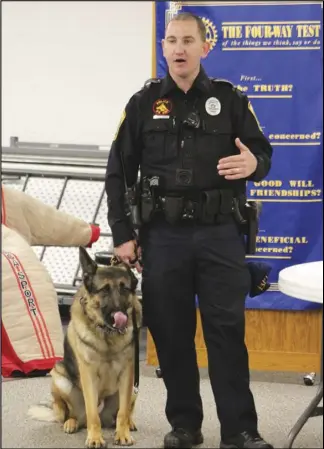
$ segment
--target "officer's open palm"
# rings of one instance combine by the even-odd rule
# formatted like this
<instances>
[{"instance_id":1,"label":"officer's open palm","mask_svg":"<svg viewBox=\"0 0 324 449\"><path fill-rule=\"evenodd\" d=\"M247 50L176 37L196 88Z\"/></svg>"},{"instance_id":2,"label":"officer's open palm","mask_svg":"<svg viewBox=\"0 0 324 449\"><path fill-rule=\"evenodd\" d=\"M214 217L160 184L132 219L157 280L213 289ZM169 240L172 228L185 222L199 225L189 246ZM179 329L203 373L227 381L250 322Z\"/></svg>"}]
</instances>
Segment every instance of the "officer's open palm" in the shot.
<instances>
[{"instance_id":1,"label":"officer's open palm","mask_svg":"<svg viewBox=\"0 0 324 449\"><path fill-rule=\"evenodd\" d=\"M141 250L136 244L135 240L131 240L131 241L126 242L119 246L115 248L114 249L114 253L117 258L125 263L131 267L135 267L138 273L142 273L142 268L138 260L141 254Z\"/></svg>"},{"instance_id":2,"label":"officer's open palm","mask_svg":"<svg viewBox=\"0 0 324 449\"><path fill-rule=\"evenodd\" d=\"M237 147L240 151L240 155L230 156L219 160L217 168L220 176L224 176L228 180L236 180L249 177L253 173L254 173L257 167L257 160L253 153L249 149L249 148L242 143L239 138L235 138L235 143Z\"/></svg>"}]
</instances>

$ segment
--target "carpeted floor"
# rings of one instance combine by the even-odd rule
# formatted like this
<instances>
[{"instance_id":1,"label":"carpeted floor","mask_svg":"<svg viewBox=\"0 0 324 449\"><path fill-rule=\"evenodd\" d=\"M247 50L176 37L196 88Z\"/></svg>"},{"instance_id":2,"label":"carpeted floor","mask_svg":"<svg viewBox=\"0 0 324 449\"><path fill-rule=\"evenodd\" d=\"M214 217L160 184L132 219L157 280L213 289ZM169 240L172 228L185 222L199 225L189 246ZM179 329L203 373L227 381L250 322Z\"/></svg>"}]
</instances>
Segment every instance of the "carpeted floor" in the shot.
<instances>
[{"instance_id":1,"label":"carpeted floor","mask_svg":"<svg viewBox=\"0 0 324 449\"><path fill-rule=\"evenodd\" d=\"M11 380L2 383L2 448L84 448L86 433L84 429L73 435L64 434L59 424L31 421L26 414L30 405L49 398L49 378L37 378L33 379ZM297 383L289 382L283 383L254 380L251 386L254 394L259 415L260 433L277 448L282 448L286 437L290 429L314 395L317 387L307 387L302 384L302 380ZM139 430L133 434L136 440L135 448L157 448L162 447L163 436L169 429L164 414L165 393L163 381L155 377L153 369L145 366L142 361L140 391L137 404L136 415L136 423ZM204 406L205 417L203 427L205 438L204 448L217 448L219 444L219 424L217 418L212 394L208 379L203 374L201 382L201 389ZM309 420L295 442L294 448L323 448L323 417L317 417ZM108 447L113 447L113 432L105 430L104 433Z\"/></svg>"}]
</instances>

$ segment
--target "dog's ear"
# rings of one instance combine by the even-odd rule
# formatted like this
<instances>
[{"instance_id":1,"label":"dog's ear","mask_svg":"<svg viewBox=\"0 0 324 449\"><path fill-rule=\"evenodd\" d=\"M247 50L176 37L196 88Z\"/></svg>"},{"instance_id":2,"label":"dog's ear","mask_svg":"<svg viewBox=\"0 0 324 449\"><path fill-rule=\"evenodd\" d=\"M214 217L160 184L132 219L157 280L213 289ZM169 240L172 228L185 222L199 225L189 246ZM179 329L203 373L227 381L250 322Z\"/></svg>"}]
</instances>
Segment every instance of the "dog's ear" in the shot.
<instances>
[{"instance_id":1,"label":"dog's ear","mask_svg":"<svg viewBox=\"0 0 324 449\"><path fill-rule=\"evenodd\" d=\"M88 288L89 284L91 285L93 276L94 276L97 270L97 266L96 262L92 259L84 247L79 247L79 258L83 274L83 279L86 287Z\"/></svg>"}]
</instances>

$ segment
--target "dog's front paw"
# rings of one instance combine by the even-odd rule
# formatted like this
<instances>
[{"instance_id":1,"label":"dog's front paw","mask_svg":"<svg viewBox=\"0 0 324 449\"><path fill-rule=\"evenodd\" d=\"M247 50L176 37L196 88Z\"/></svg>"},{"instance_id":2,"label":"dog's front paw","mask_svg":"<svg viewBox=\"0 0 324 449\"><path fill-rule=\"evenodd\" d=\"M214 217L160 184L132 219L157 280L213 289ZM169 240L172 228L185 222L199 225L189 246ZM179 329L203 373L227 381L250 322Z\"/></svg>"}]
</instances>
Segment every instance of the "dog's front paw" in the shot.
<instances>
[{"instance_id":1,"label":"dog's front paw","mask_svg":"<svg viewBox=\"0 0 324 449\"><path fill-rule=\"evenodd\" d=\"M103 438L101 433L91 433L89 432L86 440L85 445L88 448L102 448L106 447L106 443Z\"/></svg>"},{"instance_id":2,"label":"dog's front paw","mask_svg":"<svg viewBox=\"0 0 324 449\"><path fill-rule=\"evenodd\" d=\"M115 433L114 444L117 445L126 446L130 446L134 444L134 440L132 436L131 437L129 428L125 427L123 428L117 429Z\"/></svg>"},{"instance_id":3,"label":"dog's front paw","mask_svg":"<svg viewBox=\"0 0 324 449\"><path fill-rule=\"evenodd\" d=\"M77 420L73 418L68 418L70 419L66 420L63 426L64 432L70 434L75 433L78 429L78 422Z\"/></svg>"}]
</instances>

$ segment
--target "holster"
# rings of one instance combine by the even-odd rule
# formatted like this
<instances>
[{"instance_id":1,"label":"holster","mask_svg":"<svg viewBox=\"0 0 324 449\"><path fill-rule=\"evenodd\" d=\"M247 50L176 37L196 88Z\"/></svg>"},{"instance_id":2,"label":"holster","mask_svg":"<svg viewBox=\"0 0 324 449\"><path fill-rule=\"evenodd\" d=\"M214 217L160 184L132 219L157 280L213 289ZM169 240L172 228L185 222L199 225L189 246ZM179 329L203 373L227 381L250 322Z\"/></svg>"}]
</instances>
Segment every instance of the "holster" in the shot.
<instances>
[{"instance_id":1,"label":"holster","mask_svg":"<svg viewBox=\"0 0 324 449\"><path fill-rule=\"evenodd\" d=\"M141 207L141 218L143 223L149 222L152 218L157 208L157 197L155 193L156 186L158 186L159 181L157 177L147 178L149 177L143 177L141 187L140 203Z\"/></svg>"},{"instance_id":2,"label":"holster","mask_svg":"<svg viewBox=\"0 0 324 449\"><path fill-rule=\"evenodd\" d=\"M255 254L256 250L256 240L259 230L259 225L258 210L257 203L253 201L249 201L246 205L247 226L248 228L246 243L246 250L247 254Z\"/></svg>"},{"instance_id":3,"label":"holster","mask_svg":"<svg viewBox=\"0 0 324 449\"><path fill-rule=\"evenodd\" d=\"M139 229L142 223L141 219L140 206L140 187L138 182L131 187L126 190L125 197L125 208L126 214L130 219L132 225L134 229Z\"/></svg>"},{"instance_id":4,"label":"holster","mask_svg":"<svg viewBox=\"0 0 324 449\"><path fill-rule=\"evenodd\" d=\"M239 200L234 199L234 216L241 230L242 234L246 236L246 254L254 255L256 251L256 240L259 230L259 222L260 206L258 202L252 201L246 201L244 205L240 204Z\"/></svg>"},{"instance_id":5,"label":"holster","mask_svg":"<svg viewBox=\"0 0 324 449\"><path fill-rule=\"evenodd\" d=\"M143 223L146 223L150 221L152 217L153 213L155 209L155 200L153 196L151 195L147 195L143 193L141 197L141 216Z\"/></svg>"}]
</instances>

